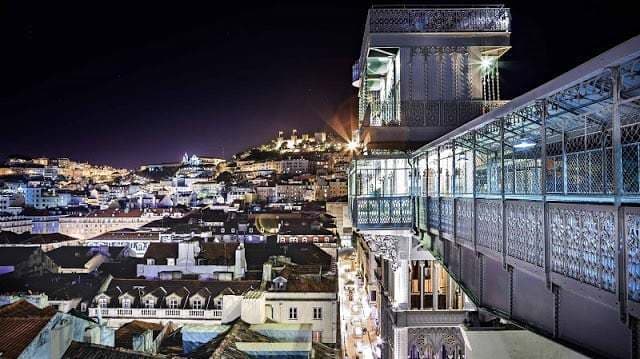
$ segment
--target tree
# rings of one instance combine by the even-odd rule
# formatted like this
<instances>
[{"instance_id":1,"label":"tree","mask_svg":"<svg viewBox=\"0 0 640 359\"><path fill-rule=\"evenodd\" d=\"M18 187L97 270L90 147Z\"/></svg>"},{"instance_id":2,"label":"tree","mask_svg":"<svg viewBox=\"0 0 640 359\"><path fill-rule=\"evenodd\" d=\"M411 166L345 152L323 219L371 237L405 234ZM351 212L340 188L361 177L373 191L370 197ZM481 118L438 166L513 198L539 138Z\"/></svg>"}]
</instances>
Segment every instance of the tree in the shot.
<instances>
[{"instance_id":1,"label":"tree","mask_svg":"<svg viewBox=\"0 0 640 359\"><path fill-rule=\"evenodd\" d=\"M217 176L216 181L219 182L224 182L225 184L225 186L230 186L231 183L233 179L233 175L228 171L224 171Z\"/></svg>"}]
</instances>

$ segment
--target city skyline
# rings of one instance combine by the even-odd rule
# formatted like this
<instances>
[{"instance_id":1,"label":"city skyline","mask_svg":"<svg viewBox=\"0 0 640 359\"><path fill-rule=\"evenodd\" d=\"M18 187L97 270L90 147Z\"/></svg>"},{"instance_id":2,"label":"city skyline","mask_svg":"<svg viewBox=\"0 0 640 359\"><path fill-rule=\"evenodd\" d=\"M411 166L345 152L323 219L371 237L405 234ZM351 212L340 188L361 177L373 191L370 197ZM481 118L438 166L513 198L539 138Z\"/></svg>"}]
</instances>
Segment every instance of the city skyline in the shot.
<instances>
[{"instance_id":1,"label":"city skyline","mask_svg":"<svg viewBox=\"0 0 640 359\"><path fill-rule=\"evenodd\" d=\"M133 169L143 163L170 160L184 152L226 157L274 136L277 129L324 130L337 120L345 127L353 115L355 94L348 84L350 67L357 58L364 17L369 1L316 8L312 13L283 2L249 9L212 7L175 9L159 6L150 9L140 4L126 7L126 12L114 6L96 12L79 5L41 5L37 7L16 3L6 4L3 13L3 35L9 56L3 57L4 78L0 98L3 126L12 136L0 143L0 158L16 153L36 156L63 157ZM574 7L571 3L554 4L554 13L546 15L544 4L507 3L513 11L512 49L503 60L501 88L505 99L513 98L635 34L633 22L623 20L632 16L622 8L611 7L596 10L594 2L581 3L584 14L575 20L571 15ZM578 26L586 21L597 19L610 23L614 31L608 32ZM559 29L565 33L564 37L548 36Z\"/></svg>"},{"instance_id":2,"label":"city skyline","mask_svg":"<svg viewBox=\"0 0 640 359\"><path fill-rule=\"evenodd\" d=\"M0 36L5 56L0 57L0 341L0 358L87 358L92 357L169 358L426 359L640 357L640 26L629 8L590 0L579 2L515 2L480 4L386 4L325 2L304 7L297 3L150 5L144 3L100 5L7 3L0 6Z\"/></svg>"}]
</instances>

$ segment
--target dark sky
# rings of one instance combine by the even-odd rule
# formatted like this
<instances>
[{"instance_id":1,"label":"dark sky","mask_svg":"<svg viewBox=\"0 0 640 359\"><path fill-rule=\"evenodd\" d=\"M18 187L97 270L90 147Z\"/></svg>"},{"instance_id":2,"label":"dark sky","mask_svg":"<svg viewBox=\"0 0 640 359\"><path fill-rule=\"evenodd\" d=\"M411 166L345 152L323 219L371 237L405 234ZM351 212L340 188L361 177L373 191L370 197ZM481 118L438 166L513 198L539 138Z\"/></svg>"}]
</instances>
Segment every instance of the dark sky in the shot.
<instances>
[{"instance_id":1,"label":"dark sky","mask_svg":"<svg viewBox=\"0 0 640 359\"><path fill-rule=\"evenodd\" d=\"M273 137L279 129L315 130L327 127L326 123L341 109L347 113L355 92L350 85L350 67L358 56L366 13L371 1L344 1L286 2L269 1L255 4L245 1L169 2L21 1L0 2L0 159L12 153L51 156L68 156L78 160L132 167L142 163L178 160L183 152L227 156ZM640 32L640 24L628 1L520 1L506 2L512 9L512 50L504 59L501 75L503 98L511 98L541 84Z\"/></svg>"}]
</instances>

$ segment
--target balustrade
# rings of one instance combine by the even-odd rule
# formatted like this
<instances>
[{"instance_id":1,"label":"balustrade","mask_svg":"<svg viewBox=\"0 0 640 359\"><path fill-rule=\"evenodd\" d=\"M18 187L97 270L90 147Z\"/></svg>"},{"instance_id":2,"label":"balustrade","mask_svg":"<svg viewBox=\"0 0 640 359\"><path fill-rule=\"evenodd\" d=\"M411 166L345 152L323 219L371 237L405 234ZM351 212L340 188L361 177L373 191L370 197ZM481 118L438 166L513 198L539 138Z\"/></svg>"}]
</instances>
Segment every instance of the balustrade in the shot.
<instances>
[{"instance_id":1,"label":"balustrade","mask_svg":"<svg viewBox=\"0 0 640 359\"><path fill-rule=\"evenodd\" d=\"M357 225L362 228L371 227L380 227L387 226L399 228L406 227L410 227L412 220L412 214L413 204L410 196L401 196L397 197L360 197L354 199L356 212L354 217L357 221Z\"/></svg>"},{"instance_id":2,"label":"balustrade","mask_svg":"<svg viewBox=\"0 0 640 359\"><path fill-rule=\"evenodd\" d=\"M136 318L140 317L153 318L167 318L190 319L203 319L220 320L222 317L222 309L185 309L163 308L89 308L89 315L93 317L97 317L99 312L101 317L110 318Z\"/></svg>"}]
</instances>

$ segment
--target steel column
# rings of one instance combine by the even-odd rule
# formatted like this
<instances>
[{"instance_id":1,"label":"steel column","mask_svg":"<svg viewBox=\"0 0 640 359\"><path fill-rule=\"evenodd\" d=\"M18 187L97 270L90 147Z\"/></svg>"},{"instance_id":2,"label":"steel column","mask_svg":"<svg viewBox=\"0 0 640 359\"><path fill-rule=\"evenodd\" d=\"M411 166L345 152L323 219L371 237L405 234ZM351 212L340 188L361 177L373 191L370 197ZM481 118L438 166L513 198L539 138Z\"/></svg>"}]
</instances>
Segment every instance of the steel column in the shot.
<instances>
[{"instance_id":1,"label":"steel column","mask_svg":"<svg viewBox=\"0 0 640 359\"><path fill-rule=\"evenodd\" d=\"M438 309L439 287L439 279L440 274L439 265L438 263L434 261L432 266L433 270L432 281L432 299L433 303L432 307L433 311Z\"/></svg>"},{"instance_id":2,"label":"steel column","mask_svg":"<svg viewBox=\"0 0 640 359\"><path fill-rule=\"evenodd\" d=\"M545 99L539 102L540 119L541 123L540 127L541 149L540 157L541 159L541 172L540 176L542 201L543 205L543 228L542 233L544 244L544 258L545 280L548 289L551 289L551 262L551 245L549 235L548 233L549 229L547 213L547 181L546 170L547 162L546 139L547 102Z\"/></svg>"},{"instance_id":3,"label":"steel column","mask_svg":"<svg viewBox=\"0 0 640 359\"><path fill-rule=\"evenodd\" d=\"M504 150L505 146L504 139L504 119L500 119L500 160L501 169L500 173L501 197L502 236L502 262L506 269L506 256L507 248L506 223L505 219L506 215L505 196L505 183Z\"/></svg>"},{"instance_id":4,"label":"steel column","mask_svg":"<svg viewBox=\"0 0 640 359\"><path fill-rule=\"evenodd\" d=\"M474 250L477 254L477 245L476 234L477 226L476 203L476 196L477 192L476 179L476 154L477 150L476 139L477 135L476 131L473 131L472 154L472 207L472 216L473 220L472 229L472 241Z\"/></svg>"},{"instance_id":5,"label":"steel column","mask_svg":"<svg viewBox=\"0 0 640 359\"><path fill-rule=\"evenodd\" d=\"M457 244L456 231L457 222L456 217L456 182L457 184L456 177L456 152L455 139L452 142L452 199L453 197L452 204L452 226L453 224L452 233L452 241Z\"/></svg>"},{"instance_id":6,"label":"steel column","mask_svg":"<svg viewBox=\"0 0 640 359\"><path fill-rule=\"evenodd\" d=\"M568 165L567 155L566 134L563 129L562 136L562 156L563 190L563 194L567 196L568 190L568 168L567 163Z\"/></svg>"},{"instance_id":7,"label":"steel column","mask_svg":"<svg viewBox=\"0 0 640 359\"><path fill-rule=\"evenodd\" d=\"M424 260L420 260L422 261L419 261L420 273L420 277L419 275L420 281L419 287L420 295L420 310L424 309L424 296L425 292L424 289L424 282L425 280L424 275L424 271L425 265Z\"/></svg>"},{"instance_id":8,"label":"steel column","mask_svg":"<svg viewBox=\"0 0 640 359\"><path fill-rule=\"evenodd\" d=\"M619 312L620 318L623 322L627 322L626 311L627 296L626 263L625 228L624 223L624 210L621 205L621 199L624 192L624 188L622 148L622 135L620 115L619 111L620 97L620 71L619 67L614 67L610 69L611 73L612 89L611 119L612 123L612 143L613 147L615 192L614 193L614 205L617 211L617 252L618 250L617 263L618 286Z\"/></svg>"}]
</instances>

